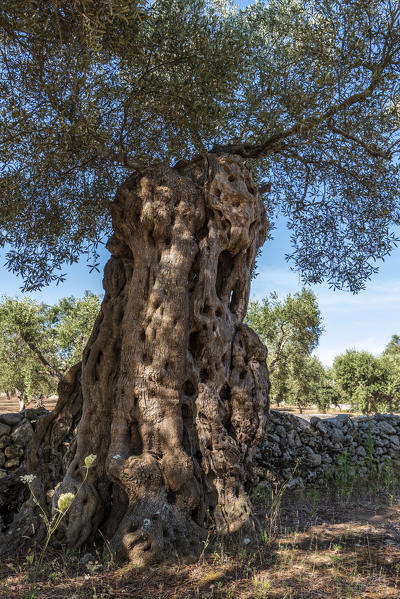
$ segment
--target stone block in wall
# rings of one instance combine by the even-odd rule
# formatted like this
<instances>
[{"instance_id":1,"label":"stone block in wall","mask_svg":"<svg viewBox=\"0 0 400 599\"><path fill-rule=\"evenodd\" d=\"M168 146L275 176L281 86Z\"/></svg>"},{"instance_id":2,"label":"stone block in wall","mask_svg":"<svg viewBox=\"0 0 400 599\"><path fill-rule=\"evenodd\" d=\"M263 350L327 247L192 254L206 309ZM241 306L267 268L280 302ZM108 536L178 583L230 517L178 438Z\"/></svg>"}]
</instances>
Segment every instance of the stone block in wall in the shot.
<instances>
[{"instance_id":1,"label":"stone block in wall","mask_svg":"<svg viewBox=\"0 0 400 599\"><path fill-rule=\"evenodd\" d=\"M20 459L17 457L10 459L5 462L4 467L7 469L13 469L19 466Z\"/></svg>"},{"instance_id":2,"label":"stone block in wall","mask_svg":"<svg viewBox=\"0 0 400 599\"><path fill-rule=\"evenodd\" d=\"M46 408L42 407L43 408L28 408L22 411L21 414L22 414L24 418L28 419L29 421L36 422L39 418L48 413L48 411Z\"/></svg>"},{"instance_id":3,"label":"stone block in wall","mask_svg":"<svg viewBox=\"0 0 400 599\"><path fill-rule=\"evenodd\" d=\"M22 414L17 412L15 413L11 413L1 414L0 417L0 423L2 423L11 426L11 427L17 425L22 419Z\"/></svg>"},{"instance_id":4,"label":"stone block in wall","mask_svg":"<svg viewBox=\"0 0 400 599\"><path fill-rule=\"evenodd\" d=\"M303 448L304 452L304 461L305 465L309 465L310 466L315 467L320 465L322 461L321 455L318 454L313 451L308 445Z\"/></svg>"},{"instance_id":5,"label":"stone block in wall","mask_svg":"<svg viewBox=\"0 0 400 599\"><path fill-rule=\"evenodd\" d=\"M280 444L281 439L278 435L270 433L266 435L269 442L274 443Z\"/></svg>"},{"instance_id":6,"label":"stone block in wall","mask_svg":"<svg viewBox=\"0 0 400 599\"><path fill-rule=\"evenodd\" d=\"M4 451L5 456L9 459L10 459L23 456L24 452L22 448L16 445L11 445L7 447L6 447Z\"/></svg>"},{"instance_id":7,"label":"stone block in wall","mask_svg":"<svg viewBox=\"0 0 400 599\"><path fill-rule=\"evenodd\" d=\"M287 484L287 489L296 489L303 488L305 487L303 478L301 477L296 477L290 479Z\"/></svg>"},{"instance_id":8,"label":"stone block in wall","mask_svg":"<svg viewBox=\"0 0 400 599\"><path fill-rule=\"evenodd\" d=\"M278 444L277 445L276 443L271 446L271 451L272 455L276 457L280 457L282 454L282 452Z\"/></svg>"},{"instance_id":9,"label":"stone block in wall","mask_svg":"<svg viewBox=\"0 0 400 599\"><path fill-rule=\"evenodd\" d=\"M276 434L282 439L286 439L286 435L287 436L285 428L282 425L278 425L275 429Z\"/></svg>"},{"instance_id":10,"label":"stone block in wall","mask_svg":"<svg viewBox=\"0 0 400 599\"><path fill-rule=\"evenodd\" d=\"M1 422L0 423L0 436L7 435L9 435L11 431L11 427L8 425Z\"/></svg>"},{"instance_id":11,"label":"stone block in wall","mask_svg":"<svg viewBox=\"0 0 400 599\"><path fill-rule=\"evenodd\" d=\"M325 425L321 419L316 416L315 416L310 419L310 425L321 433L323 434L327 434L328 430L326 425Z\"/></svg>"},{"instance_id":12,"label":"stone block in wall","mask_svg":"<svg viewBox=\"0 0 400 599\"><path fill-rule=\"evenodd\" d=\"M332 459L330 455L326 453L324 453L321 458L322 462L322 463L327 464L331 464L333 460Z\"/></svg>"},{"instance_id":13,"label":"stone block in wall","mask_svg":"<svg viewBox=\"0 0 400 599\"><path fill-rule=\"evenodd\" d=\"M0 437L0 449L2 449L11 444L11 437L8 435L3 435L1 436Z\"/></svg>"},{"instance_id":14,"label":"stone block in wall","mask_svg":"<svg viewBox=\"0 0 400 599\"><path fill-rule=\"evenodd\" d=\"M294 456L288 451L287 451L283 453L281 458L280 459L281 463L286 466L292 464L294 465Z\"/></svg>"},{"instance_id":15,"label":"stone block in wall","mask_svg":"<svg viewBox=\"0 0 400 599\"><path fill-rule=\"evenodd\" d=\"M326 479L337 465L339 456L346 451L349 457L350 465L363 475L370 475L370 467L365 464L372 436L373 456L373 463L381 467L390 456L394 467L400 470L400 417L395 415L376 415L371 417L363 416L352 418L346 414L324 419L313 417L309 423L300 416L280 412L275 416L272 410L268 433L263 449L263 467L269 469L276 478L287 480L300 477L308 484ZM282 455L273 455L271 448L278 444L276 436L280 439L279 444ZM394 429L394 434L389 434ZM286 431L285 436L282 429Z\"/></svg>"},{"instance_id":16,"label":"stone block in wall","mask_svg":"<svg viewBox=\"0 0 400 599\"><path fill-rule=\"evenodd\" d=\"M13 431L11 437L14 443L22 447L26 446L31 439L34 433L34 430L31 423L28 419L24 419Z\"/></svg>"}]
</instances>

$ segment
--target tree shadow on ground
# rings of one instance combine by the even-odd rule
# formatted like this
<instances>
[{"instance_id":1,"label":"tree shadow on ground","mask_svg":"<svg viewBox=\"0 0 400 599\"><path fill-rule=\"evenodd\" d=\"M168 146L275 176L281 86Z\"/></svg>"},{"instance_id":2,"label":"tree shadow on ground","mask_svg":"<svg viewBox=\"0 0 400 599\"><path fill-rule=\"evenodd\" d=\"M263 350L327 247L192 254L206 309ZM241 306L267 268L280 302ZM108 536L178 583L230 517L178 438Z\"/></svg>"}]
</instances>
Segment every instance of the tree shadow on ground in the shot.
<instances>
[{"instance_id":1,"label":"tree shadow on ground","mask_svg":"<svg viewBox=\"0 0 400 599\"><path fill-rule=\"evenodd\" d=\"M250 542L210 536L207 548L200 557L185 564L173 555L169 563L140 570L131 565L116 567L106 554L92 555L90 564L82 564L82 555L50 550L46 562L46 570L39 578L36 588L36 599L114 599L126 597L140 599L297 599L395 598L400 596L400 495L385 501L385 495L349 497L340 502L333 492L320 492L317 498L315 493L287 492L272 523L270 519L270 506L266 506L263 515L259 506L260 530L252 536ZM29 596L29 584L26 579L28 566L25 553L0 565L0 599L24 599Z\"/></svg>"}]
</instances>

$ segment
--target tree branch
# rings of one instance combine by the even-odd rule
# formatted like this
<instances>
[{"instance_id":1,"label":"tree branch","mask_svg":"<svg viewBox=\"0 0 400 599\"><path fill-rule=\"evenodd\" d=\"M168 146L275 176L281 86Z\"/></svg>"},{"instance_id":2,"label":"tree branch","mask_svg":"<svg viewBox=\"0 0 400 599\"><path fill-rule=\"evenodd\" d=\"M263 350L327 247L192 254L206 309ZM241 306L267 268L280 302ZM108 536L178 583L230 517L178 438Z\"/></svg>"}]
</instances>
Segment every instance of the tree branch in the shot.
<instances>
[{"instance_id":1,"label":"tree branch","mask_svg":"<svg viewBox=\"0 0 400 599\"><path fill-rule=\"evenodd\" d=\"M28 336L19 330L21 338L27 345L36 356L42 364L46 369L50 375L58 384L63 377L62 373L59 372L51 366L51 365L43 355L39 348L30 340Z\"/></svg>"},{"instance_id":2,"label":"tree branch","mask_svg":"<svg viewBox=\"0 0 400 599\"><path fill-rule=\"evenodd\" d=\"M332 124L332 118L327 121L328 128L334 133L340 135L346 139L353 141L362 147L368 153L372 156L377 158L380 157L388 160L392 157L390 153L379 149L374 149L369 146L359 138L352 134Z\"/></svg>"},{"instance_id":3,"label":"tree branch","mask_svg":"<svg viewBox=\"0 0 400 599\"><path fill-rule=\"evenodd\" d=\"M215 145L211 151L215 153L226 153L237 154L245 158L258 158L272 154L280 151L282 147L280 142L299 133L304 133L324 122L328 122L335 115L339 112L356 104L364 101L370 97L380 82L384 69L390 64L395 48L391 48L390 51L385 49L381 62L376 67L372 74L369 85L362 91L354 94L335 104L321 114L317 114L303 121L299 121L289 128L279 133L275 133L259 144L245 143L222 145Z\"/></svg>"},{"instance_id":4,"label":"tree branch","mask_svg":"<svg viewBox=\"0 0 400 599\"><path fill-rule=\"evenodd\" d=\"M120 164L126 168L132 170L141 172L148 166L143 163L130 157L127 153L122 150L118 152L114 152L106 148L102 142L98 142L98 149L100 156L107 159Z\"/></svg>"},{"instance_id":5,"label":"tree branch","mask_svg":"<svg viewBox=\"0 0 400 599\"><path fill-rule=\"evenodd\" d=\"M276 354L274 358L269 366L269 370L270 374L272 374L276 368L278 362L281 356L283 349L284 346L290 336L291 335L287 334L285 330L281 324L281 334L278 341L277 346Z\"/></svg>"}]
</instances>

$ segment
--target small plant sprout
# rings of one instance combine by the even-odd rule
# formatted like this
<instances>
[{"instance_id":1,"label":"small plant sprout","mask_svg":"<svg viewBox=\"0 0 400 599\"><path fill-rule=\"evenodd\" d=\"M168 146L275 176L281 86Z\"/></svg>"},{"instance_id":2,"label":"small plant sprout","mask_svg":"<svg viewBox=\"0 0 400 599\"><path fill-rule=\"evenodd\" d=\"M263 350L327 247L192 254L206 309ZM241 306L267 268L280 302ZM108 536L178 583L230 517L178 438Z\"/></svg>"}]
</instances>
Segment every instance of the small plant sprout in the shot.
<instances>
[{"instance_id":1,"label":"small plant sprout","mask_svg":"<svg viewBox=\"0 0 400 599\"><path fill-rule=\"evenodd\" d=\"M63 493L58 497L57 504L54 515L50 520L33 491L32 484L36 477L35 475L25 475L21 477L21 481L27 484L31 493L33 500L40 510L42 518L45 524L47 531L46 539L41 551L39 558L35 563L33 581L30 594L28 599L33 599L36 597L35 588L37 576L43 562L44 556L50 541L54 533L57 529L73 503L87 479L89 470L96 459L96 455L90 454L85 458L84 463L86 471L81 483L75 493L69 492Z\"/></svg>"}]
</instances>

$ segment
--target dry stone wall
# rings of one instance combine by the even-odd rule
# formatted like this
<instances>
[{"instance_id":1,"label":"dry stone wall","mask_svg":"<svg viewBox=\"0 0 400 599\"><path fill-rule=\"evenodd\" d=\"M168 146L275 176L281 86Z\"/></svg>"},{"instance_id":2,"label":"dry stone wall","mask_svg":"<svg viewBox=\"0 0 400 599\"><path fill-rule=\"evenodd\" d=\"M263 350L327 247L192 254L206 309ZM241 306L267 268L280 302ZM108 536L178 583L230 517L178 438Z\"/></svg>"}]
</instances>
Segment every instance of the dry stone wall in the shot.
<instances>
[{"instance_id":1,"label":"dry stone wall","mask_svg":"<svg viewBox=\"0 0 400 599\"><path fill-rule=\"evenodd\" d=\"M280 481L288 481L288 487L299 487L322 483L331 478L340 461L346 456L347 464L355 470L360 477L369 475L371 467L380 470L389 460L394 469L400 469L400 416L389 414L376 414L372 416L350 417L344 414L327 418L312 417L309 421L301 417L271 409L266 437L256 457L259 465L258 472L261 479L270 478ZM34 432L39 418L48 412L43 408L25 410L19 413L0 414L0 478L12 473L23 464L25 450Z\"/></svg>"},{"instance_id":2,"label":"dry stone wall","mask_svg":"<svg viewBox=\"0 0 400 599\"><path fill-rule=\"evenodd\" d=\"M346 467L351 468L353 472L361 477L369 476L372 470L379 470L390 464L393 469L400 469L400 416L392 414L376 414L372 416L364 416L350 417L344 414L327 418L312 417L309 421L301 417L271 409L267 435L259 455L260 464L267 472L267 476L287 481L289 487L300 487L313 484L319 484L331 479L340 464L346 459Z\"/></svg>"},{"instance_id":3,"label":"dry stone wall","mask_svg":"<svg viewBox=\"0 0 400 599\"><path fill-rule=\"evenodd\" d=\"M48 412L43 408L37 409L29 409L16 413L0 414L0 479L14 471L21 465L24 459L25 450L34 433L38 419Z\"/></svg>"}]
</instances>

